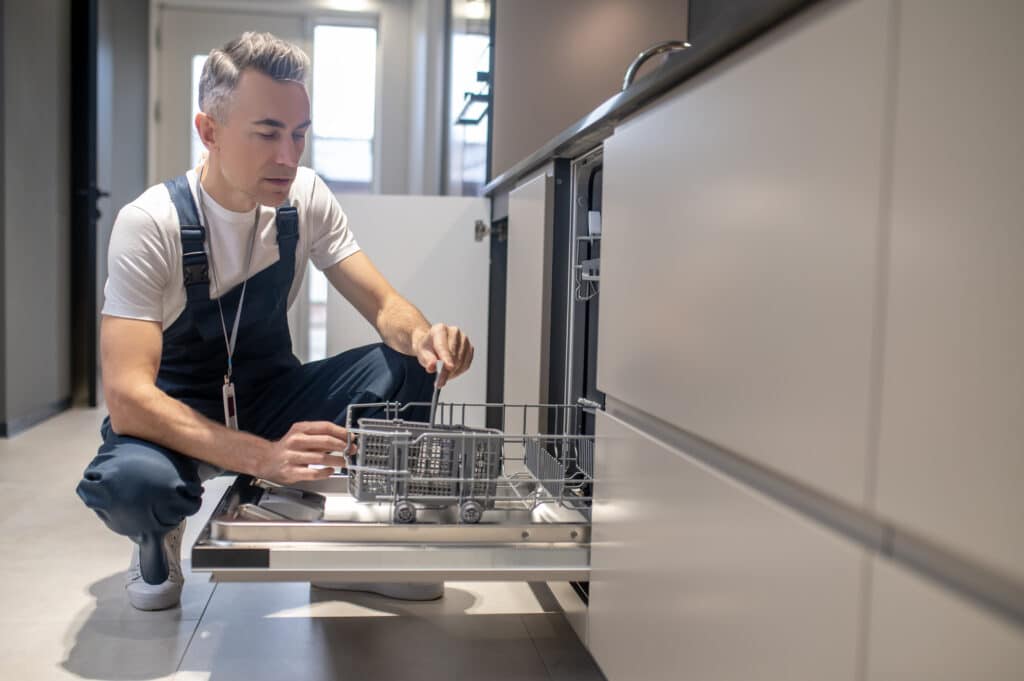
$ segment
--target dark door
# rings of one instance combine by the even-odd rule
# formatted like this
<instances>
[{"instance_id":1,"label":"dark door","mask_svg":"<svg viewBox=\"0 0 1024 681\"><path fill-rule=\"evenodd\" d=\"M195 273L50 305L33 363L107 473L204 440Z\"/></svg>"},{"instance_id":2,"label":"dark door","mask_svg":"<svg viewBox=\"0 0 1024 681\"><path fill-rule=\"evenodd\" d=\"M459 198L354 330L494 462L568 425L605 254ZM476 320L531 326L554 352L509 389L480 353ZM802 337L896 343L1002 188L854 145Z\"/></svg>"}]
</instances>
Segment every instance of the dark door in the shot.
<instances>
[{"instance_id":1,"label":"dark door","mask_svg":"<svg viewBox=\"0 0 1024 681\"><path fill-rule=\"evenodd\" d=\"M97 313L96 278L98 199L108 194L97 187L97 84L98 0L77 0L72 5L72 44L71 48L72 108L71 162L72 167L71 279L72 325L72 399L75 404L93 406L97 405Z\"/></svg>"}]
</instances>

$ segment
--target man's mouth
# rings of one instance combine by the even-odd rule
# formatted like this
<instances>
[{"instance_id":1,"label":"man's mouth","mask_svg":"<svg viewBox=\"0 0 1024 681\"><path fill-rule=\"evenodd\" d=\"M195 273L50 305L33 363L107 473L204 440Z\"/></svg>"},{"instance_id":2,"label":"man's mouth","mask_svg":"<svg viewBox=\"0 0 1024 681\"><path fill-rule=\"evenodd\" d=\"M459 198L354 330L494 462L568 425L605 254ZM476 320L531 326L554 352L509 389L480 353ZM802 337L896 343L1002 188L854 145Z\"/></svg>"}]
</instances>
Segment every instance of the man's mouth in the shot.
<instances>
[{"instance_id":1,"label":"man's mouth","mask_svg":"<svg viewBox=\"0 0 1024 681\"><path fill-rule=\"evenodd\" d=\"M266 181L278 187L287 187L293 180L289 178L265 178L265 182Z\"/></svg>"}]
</instances>

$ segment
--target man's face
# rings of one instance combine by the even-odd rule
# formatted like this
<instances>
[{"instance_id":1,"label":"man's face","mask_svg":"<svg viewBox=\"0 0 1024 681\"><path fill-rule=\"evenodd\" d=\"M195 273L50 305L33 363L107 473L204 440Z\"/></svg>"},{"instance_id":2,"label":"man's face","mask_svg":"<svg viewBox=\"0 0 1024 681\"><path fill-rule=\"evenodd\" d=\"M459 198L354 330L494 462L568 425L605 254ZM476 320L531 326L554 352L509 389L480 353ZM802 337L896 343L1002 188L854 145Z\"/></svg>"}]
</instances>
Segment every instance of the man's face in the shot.
<instances>
[{"instance_id":1,"label":"man's face","mask_svg":"<svg viewBox=\"0 0 1024 681\"><path fill-rule=\"evenodd\" d=\"M287 196L305 146L305 137L310 124L310 104L307 90L302 84L288 81L277 81L258 71L246 69L240 77L222 124L216 124L216 149L224 178L232 188L265 205L280 205Z\"/></svg>"}]
</instances>

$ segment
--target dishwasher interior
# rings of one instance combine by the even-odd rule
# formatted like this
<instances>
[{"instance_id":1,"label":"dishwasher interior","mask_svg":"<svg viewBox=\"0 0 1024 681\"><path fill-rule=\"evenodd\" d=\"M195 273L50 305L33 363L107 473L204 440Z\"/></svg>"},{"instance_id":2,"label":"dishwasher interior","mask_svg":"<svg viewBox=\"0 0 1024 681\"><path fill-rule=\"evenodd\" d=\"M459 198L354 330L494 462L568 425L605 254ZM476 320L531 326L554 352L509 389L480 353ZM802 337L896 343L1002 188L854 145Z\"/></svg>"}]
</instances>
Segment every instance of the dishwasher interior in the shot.
<instances>
[{"instance_id":1,"label":"dishwasher interior","mask_svg":"<svg viewBox=\"0 0 1024 681\"><path fill-rule=\"evenodd\" d=\"M221 500L192 550L192 569L211 572L215 581L306 581L328 579L360 581L525 580L584 580L589 572L589 510L593 476L593 437L569 434L588 409L582 405L438 404L431 424L402 419L407 412L426 404L375 403L350 406L347 427L359 450L347 468L324 480L284 486L240 475ZM542 435L526 429L540 411L554 413L564 432ZM480 428L488 412L499 411L501 428Z\"/></svg>"}]
</instances>

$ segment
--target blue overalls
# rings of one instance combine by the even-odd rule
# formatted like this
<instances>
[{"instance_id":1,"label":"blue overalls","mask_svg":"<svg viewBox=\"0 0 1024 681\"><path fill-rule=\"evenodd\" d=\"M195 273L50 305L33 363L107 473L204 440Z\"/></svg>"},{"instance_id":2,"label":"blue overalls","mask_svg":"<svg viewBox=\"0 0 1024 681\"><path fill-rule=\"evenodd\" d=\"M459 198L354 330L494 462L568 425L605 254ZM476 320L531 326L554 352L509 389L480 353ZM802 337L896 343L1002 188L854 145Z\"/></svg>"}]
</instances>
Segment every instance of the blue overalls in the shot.
<instances>
[{"instance_id":1,"label":"blue overalls","mask_svg":"<svg viewBox=\"0 0 1024 681\"><path fill-rule=\"evenodd\" d=\"M288 297L295 270L298 218L295 207L278 207L276 221L279 261L249 278L233 361L240 429L271 440L280 439L295 422L323 420L344 424L348 404L379 401L430 402L433 380L414 358L397 352L382 344L367 345L304 366L294 355L287 320ZM76 489L79 496L115 532L129 537L140 545L141 571L146 582L157 585L167 579L168 569L162 546L164 536L184 518L199 511L202 491L198 460L144 440L114 433L107 417L101 427L102 444ZM185 175L166 183L180 222L186 306L179 318L163 334L163 350L156 384L160 389L216 422L223 422L222 385L228 358L216 299L210 300L205 234ZM234 320L242 288L240 284L220 297L225 320ZM407 418L427 420L425 410L420 410Z\"/></svg>"}]
</instances>

